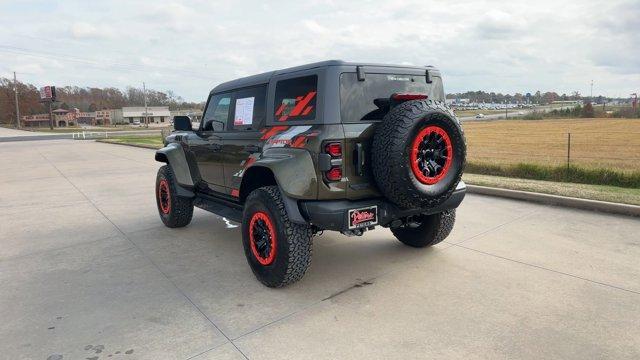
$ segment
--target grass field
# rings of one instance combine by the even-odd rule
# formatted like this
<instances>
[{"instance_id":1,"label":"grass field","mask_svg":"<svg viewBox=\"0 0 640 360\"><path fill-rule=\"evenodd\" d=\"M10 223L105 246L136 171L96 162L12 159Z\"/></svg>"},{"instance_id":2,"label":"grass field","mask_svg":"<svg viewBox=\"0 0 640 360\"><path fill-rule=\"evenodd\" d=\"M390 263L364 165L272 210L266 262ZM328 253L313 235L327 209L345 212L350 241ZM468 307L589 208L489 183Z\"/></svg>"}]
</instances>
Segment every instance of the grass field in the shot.
<instances>
[{"instance_id":1,"label":"grass field","mask_svg":"<svg viewBox=\"0 0 640 360\"><path fill-rule=\"evenodd\" d=\"M611 186L586 184L564 183L558 182L513 178L465 173L462 178L466 183L476 185L534 192L603 201L640 205L640 188L627 188Z\"/></svg>"},{"instance_id":2,"label":"grass field","mask_svg":"<svg viewBox=\"0 0 640 360\"><path fill-rule=\"evenodd\" d=\"M148 136L144 136L131 135L127 136L121 136L97 140L101 142L123 144L130 145L147 147L152 148L161 148L163 145L163 140L160 135Z\"/></svg>"},{"instance_id":3,"label":"grass field","mask_svg":"<svg viewBox=\"0 0 640 360\"><path fill-rule=\"evenodd\" d=\"M505 120L481 122L465 122L464 127L468 145L468 162L475 163L505 165L525 163L549 166L560 166L567 164L568 133L571 133L570 160L571 165L588 168L606 168L626 172L640 171L640 120L634 119L550 119L548 120Z\"/></svg>"}]
</instances>

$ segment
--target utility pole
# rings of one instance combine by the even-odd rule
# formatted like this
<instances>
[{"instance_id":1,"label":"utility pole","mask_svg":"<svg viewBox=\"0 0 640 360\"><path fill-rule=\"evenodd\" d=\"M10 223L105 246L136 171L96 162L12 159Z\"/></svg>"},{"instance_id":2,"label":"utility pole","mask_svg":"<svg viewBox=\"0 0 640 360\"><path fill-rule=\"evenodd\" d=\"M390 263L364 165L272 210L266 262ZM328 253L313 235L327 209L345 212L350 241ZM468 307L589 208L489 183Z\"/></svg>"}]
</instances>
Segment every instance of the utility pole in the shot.
<instances>
[{"instance_id":1,"label":"utility pole","mask_svg":"<svg viewBox=\"0 0 640 360\"><path fill-rule=\"evenodd\" d=\"M54 126L54 121L52 111L52 104L53 100L49 100L48 103L49 116L50 122L49 120L50 129L53 130Z\"/></svg>"},{"instance_id":2,"label":"utility pole","mask_svg":"<svg viewBox=\"0 0 640 360\"><path fill-rule=\"evenodd\" d=\"M146 90L146 86L144 82L143 83L143 93L145 112L144 114L145 118L145 127L149 128L148 127L148 110L147 103Z\"/></svg>"},{"instance_id":3,"label":"utility pole","mask_svg":"<svg viewBox=\"0 0 640 360\"><path fill-rule=\"evenodd\" d=\"M592 103L593 103L593 80L591 80L590 89L590 97L589 102Z\"/></svg>"},{"instance_id":4,"label":"utility pole","mask_svg":"<svg viewBox=\"0 0 640 360\"><path fill-rule=\"evenodd\" d=\"M21 125L20 124L20 115L18 97L17 83L16 72L13 72L14 78L14 92L15 96L16 114L16 128L20 130Z\"/></svg>"}]
</instances>

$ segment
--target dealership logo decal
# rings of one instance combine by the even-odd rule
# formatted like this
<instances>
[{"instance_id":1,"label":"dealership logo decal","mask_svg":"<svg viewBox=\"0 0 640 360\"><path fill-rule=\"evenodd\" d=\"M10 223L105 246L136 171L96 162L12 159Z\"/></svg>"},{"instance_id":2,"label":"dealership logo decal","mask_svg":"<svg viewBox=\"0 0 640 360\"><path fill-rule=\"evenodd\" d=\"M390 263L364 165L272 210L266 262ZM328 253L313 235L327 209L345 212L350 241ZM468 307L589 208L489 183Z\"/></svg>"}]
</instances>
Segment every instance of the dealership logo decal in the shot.
<instances>
[{"instance_id":1,"label":"dealership logo decal","mask_svg":"<svg viewBox=\"0 0 640 360\"><path fill-rule=\"evenodd\" d=\"M375 213L371 211L365 210L359 211L361 210L356 210L351 213L351 222L353 226L366 222L371 221L375 219Z\"/></svg>"}]
</instances>

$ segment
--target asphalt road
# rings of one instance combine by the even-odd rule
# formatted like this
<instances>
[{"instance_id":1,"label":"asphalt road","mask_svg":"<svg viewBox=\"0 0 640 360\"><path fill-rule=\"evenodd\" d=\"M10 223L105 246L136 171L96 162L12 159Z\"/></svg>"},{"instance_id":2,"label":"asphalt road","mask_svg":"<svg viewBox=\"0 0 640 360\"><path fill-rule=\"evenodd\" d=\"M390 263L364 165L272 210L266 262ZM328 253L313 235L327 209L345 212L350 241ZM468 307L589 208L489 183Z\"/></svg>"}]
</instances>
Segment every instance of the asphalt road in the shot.
<instances>
[{"instance_id":1,"label":"asphalt road","mask_svg":"<svg viewBox=\"0 0 640 360\"><path fill-rule=\"evenodd\" d=\"M459 210L456 228L447 241L429 250L404 247L385 228L352 238L329 232L315 239L313 265L303 281L281 290L267 289L256 281L244 259L238 227L214 215L197 210L192 224L184 229L165 229L157 216L153 188L157 167L151 150L91 142L63 140L0 143L0 359L295 359L350 358L373 359L480 359L493 358L544 359L639 359L640 351L640 220L469 194Z\"/></svg>"}]
</instances>

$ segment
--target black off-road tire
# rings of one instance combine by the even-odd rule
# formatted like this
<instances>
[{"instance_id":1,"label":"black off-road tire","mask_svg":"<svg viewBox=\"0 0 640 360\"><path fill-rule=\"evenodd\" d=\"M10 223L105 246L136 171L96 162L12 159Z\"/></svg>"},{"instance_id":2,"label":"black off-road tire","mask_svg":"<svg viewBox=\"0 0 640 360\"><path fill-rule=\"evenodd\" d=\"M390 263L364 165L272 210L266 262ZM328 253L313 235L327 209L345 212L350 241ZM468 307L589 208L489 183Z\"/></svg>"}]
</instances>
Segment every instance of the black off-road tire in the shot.
<instances>
[{"instance_id":1,"label":"black off-road tire","mask_svg":"<svg viewBox=\"0 0 640 360\"><path fill-rule=\"evenodd\" d=\"M436 245L442 241L449 235L453 228L455 221L455 209L440 213L429 215L423 215L420 219L420 225L416 227L406 226L390 229L397 239L408 246L419 248Z\"/></svg>"},{"instance_id":2,"label":"black off-road tire","mask_svg":"<svg viewBox=\"0 0 640 360\"><path fill-rule=\"evenodd\" d=\"M310 265L312 254L312 238L313 232L310 226L290 222L280 191L277 186L266 186L252 191L247 198L243 214L242 231L243 244L246 257L251 268L258 280L268 287L281 287L296 282L302 278ZM266 265L261 263L252 250L251 245L250 226L252 218L259 212L266 214L274 226L276 251L272 262Z\"/></svg>"},{"instance_id":3,"label":"black off-road tire","mask_svg":"<svg viewBox=\"0 0 640 360\"><path fill-rule=\"evenodd\" d=\"M376 127L372 148L372 169L375 181L383 195L402 208L406 209L435 206L445 201L455 189L461 178L466 160L466 143L463 132L459 122L453 113L444 103L430 100L414 100L405 102L391 109L382 122ZM442 129L448 134L451 144L453 157L450 166L442 179L433 184L426 184L418 180L411 168L410 153L413 142L420 132L428 126L436 126Z\"/></svg>"},{"instance_id":4,"label":"black off-road tire","mask_svg":"<svg viewBox=\"0 0 640 360\"><path fill-rule=\"evenodd\" d=\"M193 214L194 207L192 199L178 196L175 182L175 178L170 166L164 165L158 170L155 189L155 195L159 214L164 225L170 228L177 228L186 226L191 222ZM160 190L164 183L168 188L168 211L165 203L163 204L160 194Z\"/></svg>"}]
</instances>

